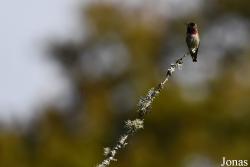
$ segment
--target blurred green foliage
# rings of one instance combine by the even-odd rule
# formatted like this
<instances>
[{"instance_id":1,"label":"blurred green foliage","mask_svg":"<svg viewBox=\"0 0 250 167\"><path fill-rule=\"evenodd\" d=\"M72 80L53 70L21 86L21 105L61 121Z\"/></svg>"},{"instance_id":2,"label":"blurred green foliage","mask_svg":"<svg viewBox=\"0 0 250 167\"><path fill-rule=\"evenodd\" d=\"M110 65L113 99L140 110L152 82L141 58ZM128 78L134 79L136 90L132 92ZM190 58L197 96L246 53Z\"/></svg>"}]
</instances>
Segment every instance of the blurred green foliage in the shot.
<instances>
[{"instance_id":1,"label":"blurred green foliage","mask_svg":"<svg viewBox=\"0 0 250 167\"><path fill-rule=\"evenodd\" d=\"M150 20L145 19L142 11L127 12L117 6L105 4L93 4L84 9L84 15L87 19L88 27L90 32L85 40L74 42L76 41L55 42L51 44L51 49L53 61L59 62L63 70L71 82L74 89L71 107L64 109L51 106L44 109L44 115L34 121L25 132L9 131L3 131L0 135L0 167L84 167L96 165L102 158L103 147L112 145L123 130L122 125L125 120L135 115L137 99L160 80L159 75L163 73L159 67L159 63L162 50L168 40L169 30L166 25L181 27L177 22L157 17ZM250 159L250 85L245 86L237 82L233 74L241 66L230 62L229 68L223 68L216 80L209 81L209 93L205 100L194 102L186 100L182 95L182 89L172 80L167 87L155 102L152 111L147 117L145 123L145 129L129 140L129 145L118 157L119 161L111 166L127 167L131 166L135 167L166 166L187 166L189 157L200 155L210 158L212 162L218 163L223 155L235 159ZM97 49L101 43L117 43L117 38L127 50L130 56L129 64L124 71L116 75L105 73L96 79L89 79L91 74L82 70L82 56L93 56L91 51ZM218 0L219 13L224 12L237 12L243 16L249 17L247 1ZM205 21L206 17L201 14L200 19ZM125 84L126 90L119 94ZM250 51L245 56L250 57ZM118 96L111 96L118 92Z\"/></svg>"}]
</instances>

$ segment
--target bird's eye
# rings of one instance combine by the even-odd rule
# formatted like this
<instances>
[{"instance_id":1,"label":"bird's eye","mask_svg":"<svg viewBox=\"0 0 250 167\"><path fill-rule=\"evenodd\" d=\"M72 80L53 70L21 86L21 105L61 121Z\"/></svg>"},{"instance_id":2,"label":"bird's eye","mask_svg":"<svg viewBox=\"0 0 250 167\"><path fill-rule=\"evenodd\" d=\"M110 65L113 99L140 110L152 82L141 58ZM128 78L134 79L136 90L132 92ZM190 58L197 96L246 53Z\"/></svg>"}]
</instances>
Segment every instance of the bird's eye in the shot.
<instances>
[{"instance_id":1,"label":"bird's eye","mask_svg":"<svg viewBox=\"0 0 250 167\"><path fill-rule=\"evenodd\" d=\"M191 22L190 25L191 26L193 27L194 25L195 27L195 23Z\"/></svg>"}]
</instances>

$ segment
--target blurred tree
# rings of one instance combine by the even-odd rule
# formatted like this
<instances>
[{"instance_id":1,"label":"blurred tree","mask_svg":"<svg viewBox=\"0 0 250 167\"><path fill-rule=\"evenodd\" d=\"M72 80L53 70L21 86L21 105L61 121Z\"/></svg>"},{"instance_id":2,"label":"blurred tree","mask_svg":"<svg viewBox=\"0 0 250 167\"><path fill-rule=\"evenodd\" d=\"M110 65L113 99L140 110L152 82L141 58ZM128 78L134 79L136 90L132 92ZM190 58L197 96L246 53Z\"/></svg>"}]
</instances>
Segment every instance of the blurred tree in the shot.
<instances>
[{"instance_id":1,"label":"blurred tree","mask_svg":"<svg viewBox=\"0 0 250 167\"><path fill-rule=\"evenodd\" d=\"M116 5L97 3L90 5L84 9L84 16L88 21L81 23L88 27L88 36L78 41L51 42L51 56L54 61L60 64L63 71L72 84L72 95L69 99L70 105L64 108L60 108L53 106L44 109L44 113L39 120L34 121L28 131L24 133L4 132L0 133L0 166L9 167L41 167L45 166L76 167L94 166L102 157L102 148L113 143L121 133L123 120L135 114L136 100L141 95L159 80L161 54L163 49L169 41L167 24L180 29L181 25L174 20L165 20L157 15L153 15L142 10L131 10L127 11ZM250 114L249 108L250 88L239 82L239 77L248 71L250 52L241 53L246 55L244 59L236 61L230 59L231 52L221 62L222 67L217 79L209 81L209 92L207 98L198 102L187 101L182 95L183 91L174 80L169 83L166 93L162 93L159 98L153 106L153 111L147 119L145 129L139 135L134 137L126 150L119 155L119 162L113 166L144 166L188 166L193 163L192 158L206 157L212 164L219 162L223 154L235 159L250 159L250 122L249 124ZM245 1L226 1L220 0L215 3L219 8L218 12L225 12L236 11L247 18L250 11L246 9ZM206 20L205 15L198 15L201 19ZM242 64L244 64L244 71L240 71Z\"/></svg>"}]
</instances>

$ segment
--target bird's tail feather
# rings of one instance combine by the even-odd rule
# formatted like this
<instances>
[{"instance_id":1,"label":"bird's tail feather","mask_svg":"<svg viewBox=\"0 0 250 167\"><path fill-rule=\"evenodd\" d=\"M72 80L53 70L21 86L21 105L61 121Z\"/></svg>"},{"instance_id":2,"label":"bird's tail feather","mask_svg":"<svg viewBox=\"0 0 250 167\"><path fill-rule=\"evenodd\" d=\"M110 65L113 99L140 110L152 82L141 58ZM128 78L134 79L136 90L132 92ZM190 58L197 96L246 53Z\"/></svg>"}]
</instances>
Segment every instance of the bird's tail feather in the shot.
<instances>
[{"instance_id":1,"label":"bird's tail feather","mask_svg":"<svg viewBox=\"0 0 250 167\"><path fill-rule=\"evenodd\" d=\"M193 62L197 62L197 56L192 56Z\"/></svg>"},{"instance_id":2,"label":"bird's tail feather","mask_svg":"<svg viewBox=\"0 0 250 167\"><path fill-rule=\"evenodd\" d=\"M193 52L190 52L190 54L193 60L193 62L197 62L197 58L198 50L200 48L196 48L198 49Z\"/></svg>"}]
</instances>

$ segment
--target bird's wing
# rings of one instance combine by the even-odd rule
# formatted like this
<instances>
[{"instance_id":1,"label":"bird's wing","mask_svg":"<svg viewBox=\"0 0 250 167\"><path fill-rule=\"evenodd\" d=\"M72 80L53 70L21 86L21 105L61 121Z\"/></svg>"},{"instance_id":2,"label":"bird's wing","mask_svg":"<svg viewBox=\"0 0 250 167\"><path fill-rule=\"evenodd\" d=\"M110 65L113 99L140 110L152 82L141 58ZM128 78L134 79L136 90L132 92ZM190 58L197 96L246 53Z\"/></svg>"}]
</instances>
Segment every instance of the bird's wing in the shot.
<instances>
[{"instance_id":1,"label":"bird's wing","mask_svg":"<svg viewBox=\"0 0 250 167\"><path fill-rule=\"evenodd\" d=\"M200 44L200 41L198 45L198 46L194 54L196 56L197 56Z\"/></svg>"}]
</instances>

